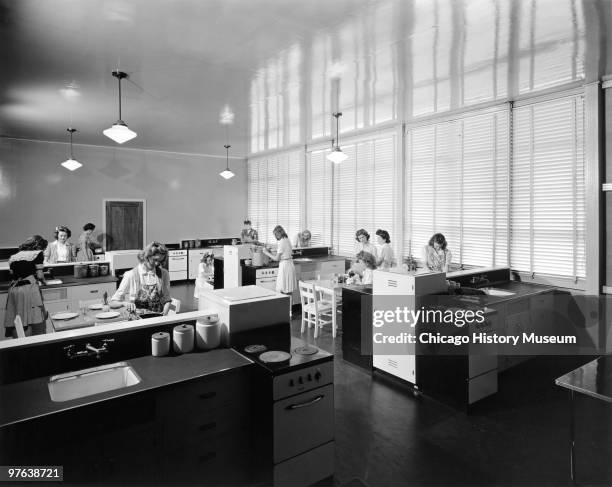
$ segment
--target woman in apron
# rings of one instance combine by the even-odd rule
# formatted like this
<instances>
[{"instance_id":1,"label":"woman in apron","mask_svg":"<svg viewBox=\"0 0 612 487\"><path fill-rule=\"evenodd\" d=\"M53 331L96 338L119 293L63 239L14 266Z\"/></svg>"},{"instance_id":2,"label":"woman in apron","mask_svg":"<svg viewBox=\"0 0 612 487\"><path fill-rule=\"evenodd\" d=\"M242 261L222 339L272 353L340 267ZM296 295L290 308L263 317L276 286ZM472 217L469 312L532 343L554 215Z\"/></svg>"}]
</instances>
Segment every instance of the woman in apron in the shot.
<instances>
[{"instance_id":1,"label":"woman in apron","mask_svg":"<svg viewBox=\"0 0 612 487\"><path fill-rule=\"evenodd\" d=\"M276 283L276 291L281 293L290 295L290 307L291 305L291 295L296 289L296 274L292 256L292 247L286 232L282 226L278 225L274 228L273 233L278 242L277 250L276 254L272 254L264 246L263 251L271 260L279 261L279 270Z\"/></svg>"},{"instance_id":2,"label":"woman in apron","mask_svg":"<svg viewBox=\"0 0 612 487\"><path fill-rule=\"evenodd\" d=\"M168 313L171 304L169 272L161 267L167 258L167 250L164 245L154 241L138 254L139 265L124 274L121 284L110 301L124 301L128 310L141 309L165 315Z\"/></svg>"}]
</instances>

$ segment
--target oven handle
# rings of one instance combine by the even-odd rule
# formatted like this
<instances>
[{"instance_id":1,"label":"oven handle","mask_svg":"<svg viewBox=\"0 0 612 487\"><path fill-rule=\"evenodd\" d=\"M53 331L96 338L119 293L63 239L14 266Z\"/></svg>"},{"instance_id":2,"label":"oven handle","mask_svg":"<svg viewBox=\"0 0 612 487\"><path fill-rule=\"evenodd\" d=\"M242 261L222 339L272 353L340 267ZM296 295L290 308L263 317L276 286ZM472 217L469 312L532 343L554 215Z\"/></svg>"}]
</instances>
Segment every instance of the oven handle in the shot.
<instances>
[{"instance_id":1,"label":"oven handle","mask_svg":"<svg viewBox=\"0 0 612 487\"><path fill-rule=\"evenodd\" d=\"M292 410L301 408L309 406L314 404L318 402L324 398L324 397L323 393L313 399L305 402L304 403L294 404L290 405L285 408L288 410Z\"/></svg>"}]
</instances>

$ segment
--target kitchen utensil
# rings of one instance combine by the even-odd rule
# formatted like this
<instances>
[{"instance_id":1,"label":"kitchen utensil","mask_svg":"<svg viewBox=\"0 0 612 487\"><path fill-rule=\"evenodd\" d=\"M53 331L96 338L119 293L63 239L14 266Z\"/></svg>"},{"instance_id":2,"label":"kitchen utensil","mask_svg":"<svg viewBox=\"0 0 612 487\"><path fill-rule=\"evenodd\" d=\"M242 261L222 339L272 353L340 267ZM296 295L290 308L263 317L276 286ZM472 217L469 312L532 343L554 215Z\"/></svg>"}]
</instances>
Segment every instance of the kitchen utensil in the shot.
<instances>
[{"instance_id":1,"label":"kitchen utensil","mask_svg":"<svg viewBox=\"0 0 612 487\"><path fill-rule=\"evenodd\" d=\"M109 319L114 318L120 316L120 313L116 311L106 311L108 312L104 312L96 314L95 317L99 319Z\"/></svg>"},{"instance_id":2,"label":"kitchen utensil","mask_svg":"<svg viewBox=\"0 0 612 487\"><path fill-rule=\"evenodd\" d=\"M89 308L91 310L102 310L103 308L103 304L101 303L96 303L89 305L88 309Z\"/></svg>"},{"instance_id":3,"label":"kitchen utensil","mask_svg":"<svg viewBox=\"0 0 612 487\"><path fill-rule=\"evenodd\" d=\"M75 264L74 267L74 277L77 278L83 278L87 277L88 271L88 265L86 264Z\"/></svg>"},{"instance_id":4,"label":"kitchen utensil","mask_svg":"<svg viewBox=\"0 0 612 487\"><path fill-rule=\"evenodd\" d=\"M51 316L52 319L57 320L68 320L79 316L79 313L71 312L61 312L55 314Z\"/></svg>"}]
</instances>

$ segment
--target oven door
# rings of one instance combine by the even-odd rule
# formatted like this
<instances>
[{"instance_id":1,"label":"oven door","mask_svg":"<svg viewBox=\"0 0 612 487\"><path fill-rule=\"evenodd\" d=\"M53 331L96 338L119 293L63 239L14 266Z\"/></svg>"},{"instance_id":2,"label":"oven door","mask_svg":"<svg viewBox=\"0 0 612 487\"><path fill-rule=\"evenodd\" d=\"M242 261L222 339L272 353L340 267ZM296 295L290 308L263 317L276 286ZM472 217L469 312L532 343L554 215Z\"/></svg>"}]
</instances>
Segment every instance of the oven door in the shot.
<instances>
[{"instance_id":1,"label":"oven door","mask_svg":"<svg viewBox=\"0 0 612 487\"><path fill-rule=\"evenodd\" d=\"M262 278L256 279L255 284L260 287L275 291L276 289L276 281L277 281L276 277L264 277L266 278Z\"/></svg>"},{"instance_id":2,"label":"oven door","mask_svg":"<svg viewBox=\"0 0 612 487\"><path fill-rule=\"evenodd\" d=\"M278 401L274 403L273 435L274 439L274 464L278 463L331 441L334 437L334 407L333 384L325 386Z\"/></svg>"}]
</instances>

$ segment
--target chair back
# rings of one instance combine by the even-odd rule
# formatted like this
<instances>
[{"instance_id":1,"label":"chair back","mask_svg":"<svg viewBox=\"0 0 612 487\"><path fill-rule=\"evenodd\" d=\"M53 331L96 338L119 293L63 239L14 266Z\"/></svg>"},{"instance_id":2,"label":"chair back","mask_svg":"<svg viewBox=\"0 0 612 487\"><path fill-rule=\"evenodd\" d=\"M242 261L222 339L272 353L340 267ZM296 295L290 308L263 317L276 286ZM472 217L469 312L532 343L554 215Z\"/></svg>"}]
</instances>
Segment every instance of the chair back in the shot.
<instances>
[{"instance_id":1,"label":"chair back","mask_svg":"<svg viewBox=\"0 0 612 487\"><path fill-rule=\"evenodd\" d=\"M300 298L302 307L306 306L306 305L314 303L316 300L314 285L303 281L299 281L298 285L300 293Z\"/></svg>"},{"instance_id":2,"label":"chair back","mask_svg":"<svg viewBox=\"0 0 612 487\"><path fill-rule=\"evenodd\" d=\"M180 312L181 301L177 299L173 298L172 298L168 313L170 315L176 314Z\"/></svg>"},{"instance_id":3,"label":"chair back","mask_svg":"<svg viewBox=\"0 0 612 487\"><path fill-rule=\"evenodd\" d=\"M20 316L16 314L14 321L16 332L18 338L25 338L25 333L22 321Z\"/></svg>"}]
</instances>

